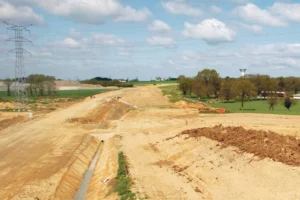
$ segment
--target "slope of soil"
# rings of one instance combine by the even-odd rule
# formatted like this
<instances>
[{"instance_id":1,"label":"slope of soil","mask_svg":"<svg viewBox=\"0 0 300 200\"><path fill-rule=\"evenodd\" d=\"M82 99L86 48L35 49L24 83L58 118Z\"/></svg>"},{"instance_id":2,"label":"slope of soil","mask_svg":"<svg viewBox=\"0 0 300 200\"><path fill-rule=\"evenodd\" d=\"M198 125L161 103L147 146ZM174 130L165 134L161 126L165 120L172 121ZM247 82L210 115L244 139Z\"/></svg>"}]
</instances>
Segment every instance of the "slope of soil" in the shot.
<instances>
[{"instance_id":1,"label":"slope of soil","mask_svg":"<svg viewBox=\"0 0 300 200\"><path fill-rule=\"evenodd\" d=\"M23 116L16 116L14 117L13 117L6 119L1 120L1 117L0 120L0 131L14 124L19 123L23 121L25 121L26 118Z\"/></svg>"},{"instance_id":2,"label":"slope of soil","mask_svg":"<svg viewBox=\"0 0 300 200\"><path fill-rule=\"evenodd\" d=\"M300 140L298 140L294 137L290 136L283 136L270 131L268 132L265 131L247 130L242 127L224 127L221 125L210 128L202 128L191 130L187 130L178 135L183 135L194 138L204 137L221 142L224 147L231 145L239 148L243 152L251 153L258 157L262 159L267 158L290 165L295 166L300 166Z\"/></svg>"},{"instance_id":3,"label":"slope of soil","mask_svg":"<svg viewBox=\"0 0 300 200\"><path fill-rule=\"evenodd\" d=\"M131 107L114 99L102 104L91 112L85 117L68 119L67 121L73 123L75 122L83 124L88 124L101 122L111 120L116 120L123 116Z\"/></svg>"},{"instance_id":4,"label":"slope of soil","mask_svg":"<svg viewBox=\"0 0 300 200\"><path fill-rule=\"evenodd\" d=\"M184 101L181 101L174 103L172 106L176 108L194 108L198 109L200 113L219 113L224 114L226 111L226 109L222 108L215 108L208 106L205 105L200 103L188 103Z\"/></svg>"}]
</instances>

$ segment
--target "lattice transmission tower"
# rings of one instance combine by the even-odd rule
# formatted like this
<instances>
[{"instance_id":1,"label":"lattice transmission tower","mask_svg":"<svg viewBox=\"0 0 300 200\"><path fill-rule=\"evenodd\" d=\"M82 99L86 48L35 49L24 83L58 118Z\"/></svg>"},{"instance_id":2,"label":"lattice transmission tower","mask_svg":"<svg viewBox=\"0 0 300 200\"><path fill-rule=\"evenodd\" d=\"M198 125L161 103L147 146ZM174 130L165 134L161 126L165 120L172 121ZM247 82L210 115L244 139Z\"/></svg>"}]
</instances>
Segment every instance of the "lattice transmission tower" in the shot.
<instances>
[{"instance_id":1,"label":"lattice transmission tower","mask_svg":"<svg viewBox=\"0 0 300 200\"><path fill-rule=\"evenodd\" d=\"M14 89L16 100L15 98L14 106L14 110L16 110L21 111L21 110L25 111L27 108L28 101L27 94L26 81L26 77L24 61L24 53L26 53L30 54L30 52L29 52L23 48L23 44L26 43L32 43L31 41L23 37L23 33L24 31L29 33L30 35L30 30L26 28L32 25L25 26L21 26L12 24L5 22L4 23L8 26L7 30L9 30L14 31L15 35L13 38L10 38L6 40L15 42L15 49L14 49L8 52L15 53L16 58L15 65L15 78L14 82L15 90Z\"/></svg>"}]
</instances>

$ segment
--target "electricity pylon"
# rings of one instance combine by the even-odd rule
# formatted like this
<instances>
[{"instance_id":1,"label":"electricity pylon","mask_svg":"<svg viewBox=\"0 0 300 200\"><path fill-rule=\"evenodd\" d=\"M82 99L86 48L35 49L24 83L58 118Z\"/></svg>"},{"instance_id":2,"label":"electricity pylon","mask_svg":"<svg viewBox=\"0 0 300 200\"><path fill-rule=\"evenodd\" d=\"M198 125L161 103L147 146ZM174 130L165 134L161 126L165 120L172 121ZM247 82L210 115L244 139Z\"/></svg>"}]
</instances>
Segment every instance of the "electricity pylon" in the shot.
<instances>
[{"instance_id":1,"label":"electricity pylon","mask_svg":"<svg viewBox=\"0 0 300 200\"><path fill-rule=\"evenodd\" d=\"M8 52L10 52L15 53L16 57L15 68L15 78L14 82L15 90L15 97L16 97L14 105L14 110L16 110L21 111L21 110L25 111L27 108L28 100L27 96L26 79L25 69L24 62L24 53L26 53L30 54L30 52L29 52L23 48L23 43L33 43L27 39L23 37L23 31L30 33L30 30L26 28L32 25L25 26L21 26L12 24L5 22L4 23L8 26L7 30L11 30L15 32L15 37L7 39L7 41L11 41L15 42L15 49L14 49Z\"/></svg>"}]
</instances>

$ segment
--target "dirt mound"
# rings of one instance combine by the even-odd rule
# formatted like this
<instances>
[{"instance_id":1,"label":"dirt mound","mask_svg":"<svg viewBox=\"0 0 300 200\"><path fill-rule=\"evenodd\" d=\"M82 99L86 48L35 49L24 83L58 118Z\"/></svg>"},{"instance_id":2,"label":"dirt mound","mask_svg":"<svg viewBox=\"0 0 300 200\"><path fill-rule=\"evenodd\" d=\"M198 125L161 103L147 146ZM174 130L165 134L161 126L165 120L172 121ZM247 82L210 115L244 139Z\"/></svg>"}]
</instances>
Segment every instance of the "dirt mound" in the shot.
<instances>
[{"instance_id":1,"label":"dirt mound","mask_svg":"<svg viewBox=\"0 0 300 200\"><path fill-rule=\"evenodd\" d=\"M13 109L14 107L13 103L7 102L3 103L0 103L0 109Z\"/></svg>"},{"instance_id":2,"label":"dirt mound","mask_svg":"<svg viewBox=\"0 0 300 200\"><path fill-rule=\"evenodd\" d=\"M224 147L230 146L234 146L238 148L243 152L251 153L258 157L262 159L269 158L275 161L284 163L289 165L296 166L300 166L300 141L295 138L291 136L284 136L271 132L252 130L253 129L247 130L242 127L224 127L221 125L210 128L202 128L191 130L186 130L176 136L186 135L190 138L207 137L207 138L221 142Z\"/></svg>"},{"instance_id":3,"label":"dirt mound","mask_svg":"<svg viewBox=\"0 0 300 200\"><path fill-rule=\"evenodd\" d=\"M92 112L86 117L80 118L72 118L67 120L68 122L73 123L89 124L98 123L110 120L115 120L119 119L131 108L130 106L120 102L117 100L114 99L110 101L103 104L96 109Z\"/></svg>"},{"instance_id":4,"label":"dirt mound","mask_svg":"<svg viewBox=\"0 0 300 200\"><path fill-rule=\"evenodd\" d=\"M178 108L194 108L198 109L200 113L225 113L226 111L226 109L222 108L213 108L200 103L188 103L184 101L180 101L175 103L174 102L173 107Z\"/></svg>"}]
</instances>

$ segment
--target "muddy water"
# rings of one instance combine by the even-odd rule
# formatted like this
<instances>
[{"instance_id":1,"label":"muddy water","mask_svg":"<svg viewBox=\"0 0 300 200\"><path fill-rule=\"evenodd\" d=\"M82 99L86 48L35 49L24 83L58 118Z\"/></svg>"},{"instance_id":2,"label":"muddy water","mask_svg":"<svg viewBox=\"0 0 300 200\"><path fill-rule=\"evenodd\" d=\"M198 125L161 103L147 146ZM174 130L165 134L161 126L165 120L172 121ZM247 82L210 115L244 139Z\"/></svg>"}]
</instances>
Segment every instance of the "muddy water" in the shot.
<instances>
[{"instance_id":1,"label":"muddy water","mask_svg":"<svg viewBox=\"0 0 300 200\"><path fill-rule=\"evenodd\" d=\"M74 200L84 200L86 197L89 183L91 179L97 162L100 156L101 152L101 146L97 153L93 159L89 168L86 172L83 179L81 184L74 198Z\"/></svg>"}]
</instances>

